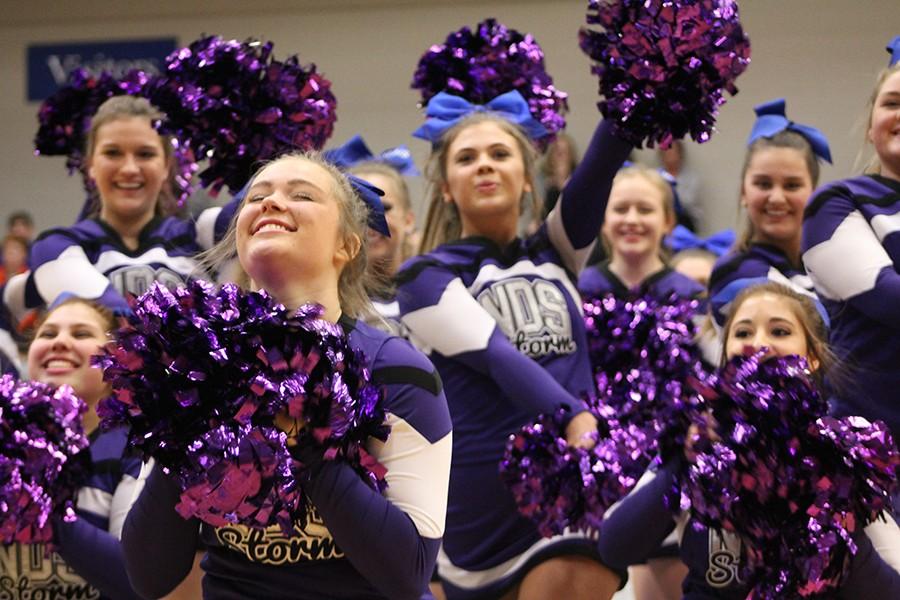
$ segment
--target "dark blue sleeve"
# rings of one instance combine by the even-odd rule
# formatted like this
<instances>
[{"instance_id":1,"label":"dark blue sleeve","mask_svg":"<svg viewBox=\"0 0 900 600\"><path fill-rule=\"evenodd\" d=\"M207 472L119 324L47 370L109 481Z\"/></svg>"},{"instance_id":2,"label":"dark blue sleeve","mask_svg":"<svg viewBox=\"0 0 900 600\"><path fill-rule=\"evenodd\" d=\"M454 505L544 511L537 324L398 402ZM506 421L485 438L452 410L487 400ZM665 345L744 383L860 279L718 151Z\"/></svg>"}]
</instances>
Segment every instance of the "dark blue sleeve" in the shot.
<instances>
[{"instance_id":1,"label":"dark blue sleeve","mask_svg":"<svg viewBox=\"0 0 900 600\"><path fill-rule=\"evenodd\" d=\"M54 520L54 529L58 552L68 566L75 570L81 577L105 596L119 600L140 598L131 585L127 575L121 542L111 534L98 528L81 518L77 518L72 522L66 522L61 519Z\"/></svg>"},{"instance_id":2,"label":"dark blue sleeve","mask_svg":"<svg viewBox=\"0 0 900 600\"><path fill-rule=\"evenodd\" d=\"M849 575L840 590L839 596L846 599L877 598L900 598L900 574L894 568L887 564L875 550L868 536L863 531L857 533L854 537L858 550L851 560Z\"/></svg>"},{"instance_id":3,"label":"dark blue sleeve","mask_svg":"<svg viewBox=\"0 0 900 600\"><path fill-rule=\"evenodd\" d=\"M135 591L145 598L160 598L173 590L189 573L193 564L199 536L199 521L195 519L186 520L179 515L174 508L180 496L180 489L175 481L163 473L160 467L156 466L148 478L146 484L127 517L122 531L122 543L127 573Z\"/></svg>"},{"instance_id":4,"label":"dark blue sleeve","mask_svg":"<svg viewBox=\"0 0 900 600\"><path fill-rule=\"evenodd\" d=\"M577 249L587 246L596 238L603 220L606 205L614 177L632 150L632 146L612 133L612 124L604 120L600 122L581 161L564 187L559 205L564 226L572 245Z\"/></svg>"},{"instance_id":5,"label":"dark blue sleeve","mask_svg":"<svg viewBox=\"0 0 900 600\"><path fill-rule=\"evenodd\" d=\"M674 481L674 464L664 466L654 475L652 480L633 491L627 496L607 514L602 523L598 548L602 562L614 569L623 570L632 565L644 562L658 549L663 541L675 526L673 515L664 502L664 497Z\"/></svg>"},{"instance_id":6,"label":"dark blue sleeve","mask_svg":"<svg viewBox=\"0 0 900 600\"><path fill-rule=\"evenodd\" d=\"M323 464L305 485L308 496L317 509L326 526L353 566L373 585L389 598L418 600L427 588L434 568L440 540L421 536L409 516L380 494L368 486L347 463L330 461Z\"/></svg>"}]
</instances>

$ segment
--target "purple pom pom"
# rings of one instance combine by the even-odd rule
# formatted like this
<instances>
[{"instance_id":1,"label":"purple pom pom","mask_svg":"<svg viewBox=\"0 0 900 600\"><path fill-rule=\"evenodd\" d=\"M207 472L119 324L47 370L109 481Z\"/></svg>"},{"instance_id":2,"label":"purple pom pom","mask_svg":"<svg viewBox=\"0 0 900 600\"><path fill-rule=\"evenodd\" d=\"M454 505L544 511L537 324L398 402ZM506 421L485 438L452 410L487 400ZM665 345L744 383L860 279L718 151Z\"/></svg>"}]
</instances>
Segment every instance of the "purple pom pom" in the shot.
<instances>
[{"instance_id":1,"label":"purple pom pom","mask_svg":"<svg viewBox=\"0 0 900 600\"><path fill-rule=\"evenodd\" d=\"M259 162L269 160L285 152L321 149L332 133L334 125L336 100L330 89L330 82L317 72L314 65L303 68L295 55L281 62L272 59L272 42L225 40L217 36L209 36L198 40L168 56L166 69L148 95L154 103L167 113L172 128L197 157L208 161L208 165L200 174L201 183L215 194L226 184L232 192L237 192L246 183Z\"/></svg>"},{"instance_id":2,"label":"purple pom pom","mask_svg":"<svg viewBox=\"0 0 900 600\"><path fill-rule=\"evenodd\" d=\"M562 409L552 415L542 415L532 424L526 426L509 438L500 468L501 478L510 489L520 513L534 522L543 536L548 537L561 534L566 530L598 531L606 510L630 491L647 467L644 450L649 441L639 428L620 425L608 409L593 407L604 430L595 437L596 445L589 450L568 446L563 428L571 414Z\"/></svg>"},{"instance_id":3,"label":"purple pom pom","mask_svg":"<svg viewBox=\"0 0 900 600\"><path fill-rule=\"evenodd\" d=\"M567 94L555 88L552 79L545 69L543 51L531 34L522 34L499 23L494 19L487 19L478 24L474 32L466 26L450 34L444 44L432 46L420 59L410 87L421 91L421 106L426 105L431 98L442 91L462 97L474 104L484 105L497 96L513 90L518 90L528 103L532 116L546 128L550 135L541 139L540 143L549 143L557 133L565 128L564 114L568 111Z\"/></svg>"},{"instance_id":4,"label":"purple pom pom","mask_svg":"<svg viewBox=\"0 0 900 600\"><path fill-rule=\"evenodd\" d=\"M82 414L88 409L83 401L76 397L68 385L57 388L38 382L18 382L10 375L0 376L0 540L3 544L20 543L51 543L53 536L51 516L59 516L67 520L74 519L74 502L77 490L89 467L88 453L83 451L90 445L82 426Z\"/></svg>"},{"instance_id":5,"label":"purple pom pom","mask_svg":"<svg viewBox=\"0 0 900 600\"><path fill-rule=\"evenodd\" d=\"M651 148L656 142L666 146L674 139L689 135L698 142L707 142L713 130L718 107L724 103L723 90L736 95L735 79L749 66L750 44L740 25L737 6L733 0L674 0L662 3L642 0L589 0L587 24L602 26L603 31L581 29L580 38L581 49L596 62L591 71L600 77L600 93L604 98L598 105L604 117L613 120L619 135L639 148L645 140Z\"/></svg>"},{"instance_id":6,"label":"purple pom pom","mask_svg":"<svg viewBox=\"0 0 900 600\"><path fill-rule=\"evenodd\" d=\"M308 468L288 455L286 434L273 426L276 415L286 414L303 424L295 439L301 451L327 460L346 459L373 488L383 490L385 469L364 451L368 438L387 438L381 391L371 383L364 356L351 348L340 326L320 320L321 307L306 306L291 314L264 292L245 293L232 284L216 289L209 283L197 281L171 291L157 283L135 302L133 326L119 331L116 347L97 359L116 395L101 402L99 411L105 426L122 423L130 426L130 444L177 476L183 491L178 510L185 516L196 516L214 525L237 523L259 528L278 523L285 532L306 518L306 498L298 482Z\"/></svg>"},{"instance_id":7,"label":"purple pom pom","mask_svg":"<svg viewBox=\"0 0 900 600\"><path fill-rule=\"evenodd\" d=\"M567 528L597 531L607 508L630 491L660 451L681 448L689 422L688 415L696 403L690 381L705 378L698 352L693 343L695 329L692 319L698 308L697 301L672 298L666 304L650 298L627 300L609 297L584 301L584 309L589 353L599 396L588 401L600 425L592 450L577 449L567 445L564 428L566 412L543 416L510 437L501 467L502 476L512 492L521 513L536 522L541 533L547 537L561 533Z\"/></svg>"},{"instance_id":8,"label":"purple pom pom","mask_svg":"<svg viewBox=\"0 0 900 600\"><path fill-rule=\"evenodd\" d=\"M704 525L736 532L742 539L748 559L743 578L753 589L753 598L819 597L831 595L843 580L850 556L857 549L851 537L885 510L890 510L900 458L886 427L857 417L838 419L823 416L828 407L819 394L803 359L796 357L765 359L762 353L732 360L718 376L699 389L707 401L712 417L699 428L699 439L695 444L696 460L681 474L679 504Z\"/></svg>"},{"instance_id":9,"label":"purple pom pom","mask_svg":"<svg viewBox=\"0 0 900 600\"><path fill-rule=\"evenodd\" d=\"M687 427L686 411L695 401L691 381L706 379L699 351L694 343L696 328L693 319L698 310L699 301L674 297L661 301L651 297L623 299L611 295L601 298L585 299L583 306L588 343L588 351L600 404L610 407L618 422L640 429L651 443L646 447L646 464L661 450L660 444L681 448Z\"/></svg>"},{"instance_id":10,"label":"purple pom pom","mask_svg":"<svg viewBox=\"0 0 900 600\"><path fill-rule=\"evenodd\" d=\"M95 78L83 69L76 69L71 73L68 85L62 87L42 103L38 113L39 129L35 138L35 155L67 156L66 164L70 175L77 171L82 175L88 198L93 198L96 193L93 183L88 176L85 156L87 137L93 117L102 103L111 97L121 95L146 96L156 80L140 70L131 70L118 79L105 71ZM172 138L173 154L176 165L172 193L179 207L183 206L194 191L192 176L198 170L193 153L181 144L178 139ZM164 124L160 132L166 133ZM172 207L165 207L168 212Z\"/></svg>"}]
</instances>

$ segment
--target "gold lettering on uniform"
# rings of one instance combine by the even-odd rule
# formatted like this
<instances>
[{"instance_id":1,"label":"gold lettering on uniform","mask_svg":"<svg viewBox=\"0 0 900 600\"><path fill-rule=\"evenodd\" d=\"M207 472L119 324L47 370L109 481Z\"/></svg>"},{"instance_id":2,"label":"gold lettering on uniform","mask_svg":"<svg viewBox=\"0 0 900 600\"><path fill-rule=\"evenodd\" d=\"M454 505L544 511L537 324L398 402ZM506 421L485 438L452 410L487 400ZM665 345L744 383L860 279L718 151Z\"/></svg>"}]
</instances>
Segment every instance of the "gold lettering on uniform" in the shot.
<instances>
[{"instance_id":1,"label":"gold lettering on uniform","mask_svg":"<svg viewBox=\"0 0 900 600\"><path fill-rule=\"evenodd\" d=\"M100 598L100 592L92 587L79 576L55 553L45 556L45 547L41 544L14 544L0 549L0 600L96 600Z\"/></svg>"},{"instance_id":2,"label":"gold lettering on uniform","mask_svg":"<svg viewBox=\"0 0 900 600\"><path fill-rule=\"evenodd\" d=\"M232 525L216 528L215 533L219 542L225 547L238 552L254 562L271 565L280 565L341 558L345 555L339 548L314 507L309 507L307 527L303 530L296 522L290 536L285 536L277 524L262 530L240 525Z\"/></svg>"}]
</instances>

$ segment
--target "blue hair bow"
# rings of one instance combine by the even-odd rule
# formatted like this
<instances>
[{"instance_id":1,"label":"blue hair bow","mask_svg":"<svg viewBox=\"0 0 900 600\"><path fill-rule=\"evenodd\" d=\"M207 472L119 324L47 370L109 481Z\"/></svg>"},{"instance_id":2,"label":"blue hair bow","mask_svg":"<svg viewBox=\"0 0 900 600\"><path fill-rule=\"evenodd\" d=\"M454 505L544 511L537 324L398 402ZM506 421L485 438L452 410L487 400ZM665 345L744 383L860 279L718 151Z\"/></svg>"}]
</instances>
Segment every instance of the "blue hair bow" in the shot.
<instances>
[{"instance_id":1,"label":"blue hair bow","mask_svg":"<svg viewBox=\"0 0 900 600\"><path fill-rule=\"evenodd\" d=\"M384 191L361 178L348 174L346 176L355 191L368 208L368 226L377 232L387 237L390 237L390 231L385 216L385 212L381 197L384 196Z\"/></svg>"},{"instance_id":2,"label":"blue hair bow","mask_svg":"<svg viewBox=\"0 0 900 600\"><path fill-rule=\"evenodd\" d=\"M735 232L731 229L726 229L718 232L706 238L699 237L682 225L678 225L668 237L666 241L671 250L676 253L684 250L693 249L700 249L708 251L718 256L724 255L734 243L735 239Z\"/></svg>"},{"instance_id":3,"label":"blue hair bow","mask_svg":"<svg viewBox=\"0 0 900 600\"><path fill-rule=\"evenodd\" d=\"M360 135L355 135L343 145L323 153L325 159L342 169L347 169L362 162L376 162L385 164L397 170L402 176L416 176L421 174L416 167L409 149L404 145L389 149L376 156L369 149Z\"/></svg>"},{"instance_id":4,"label":"blue hair bow","mask_svg":"<svg viewBox=\"0 0 900 600\"><path fill-rule=\"evenodd\" d=\"M892 67L900 61L900 35L893 38L889 43L886 49L891 55L888 67Z\"/></svg>"},{"instance_id":5,"label":"blue hair bow","mask_svg":"<svg viewBox=\"0 0 900 600\"><path fill-rule=\"evenodd\" d=\"M785 100L781 98L756 106L754 110L757 115L757 119L752 128L748 141L748 146L761 137L769 138L785 130L793 131L803 136L810 144L815 155L831 163L832 159L827 139L823 133L814 127L798 124L786 118L785 113Z\"/></svg>"},{"instance_id":6,"label":"blue hair bow","mask_svg":"<svg viewBox=\"0 0 900 600\"><path fill-rule=\"evenodd\" d=\"M518 91L514 90L500 95L491 100L485 105L472 104L464 98L441 92L431 98L426 108L426 122L411 135L437 144L445 132L467 116L475 112L487 112L496 114L520 126L531 139L538 139L549 134L548 130L537 120L533 117L523 96Z\"/></svg>"}]
</instances>

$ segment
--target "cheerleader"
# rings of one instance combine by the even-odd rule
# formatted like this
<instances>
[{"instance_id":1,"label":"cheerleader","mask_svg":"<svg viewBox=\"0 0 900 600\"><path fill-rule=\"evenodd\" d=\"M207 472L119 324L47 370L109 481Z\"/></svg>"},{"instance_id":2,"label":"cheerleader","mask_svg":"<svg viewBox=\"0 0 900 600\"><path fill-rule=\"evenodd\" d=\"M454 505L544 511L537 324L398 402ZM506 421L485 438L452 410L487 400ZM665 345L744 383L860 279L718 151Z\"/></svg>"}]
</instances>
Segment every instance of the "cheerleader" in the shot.
<instances>
[{"instance_id":1,"label":"cheerleader","mask_svg":"<svg viewBox=\"0 0 900 600\"><path fill-rule=\"evenodd\" d=\"M12 277L3 291L3 299L15 319L20 319L28 309L50 304L63 292L96 300L118 312L128 311L126 295L143 293L156 281L175 286L198 274L195 254L211 245L225 230L234 212L236 200L226 206L207 209L194 221L164 215L162 199L169 193L173 167L171 138L159 134L153 125L165 117L145 99L131 96L115 96L104 102L92 119L85 152L88 175L96 191L96 201L88 217L70 227L52 229L42 233L32 245L29 257L29 272Z\"/></svg>"},{"instance_id":2,"label":"cheerleader","mask_svg":"<svg viewBox=\"0 0 900 600\"><path fill-rule=\"evenodd\" d=\"M815 128L794 123L785 117L785 101L780 99L755 107L757 118L748 141L749 145L742 170L740 203L746 212L744 227L732 252L717 261L710 278L709 295L713 317L718 325L723 325L728 305L744 286L768 280L780 281L808 294L814 294L812 284L800 259L801 230L804 207L819 179L819 159L832 162L826 138Z\"/></svg>"},{"instance_id":3,"label":"cheerleader","mask_svg":"<svg viewBox=\"0 0 900 600\"><path fill-rule=\"evenodd\" d=\"M844 393L836 393L835 406L838 415L855 414L887 422L896 438L900 433L900 405L896 401L900 378L897 359L900 354L900 275L897 270L900 263L900 118L900 63L894 63L880 74L870 99L866 140L875 148L875 156L866 175L830 183L818 189L806 208L803 227L803 261L832 320L831 343L837 355L853 369L854 385Z\"/></svg>"},{"instance_id":4,"label":"cheerleader","mask_svg":"<svg viewBox=\"0 0 900 600\"><path fill-rule=\"evenodd\" d=\"M387 470L385 495L370 488L346 461L303 456L301 462L311 466L301 485L313 506L307 526L286 537L277 525L261 531L240 525L216 527L183 518L174 510L182 490L158 467L152 472L124 527L123 542L129 576L142 596L158 597L168 592L190 569L199 534L205 543L203 592L206 599L262 597L276 599L420 598L426 591L444 528L451 444L450 421L440 379L429 361L404 340L372 328L359 319L370 307L362 282L366 266L367 206L341 172L315 155L287 155L266 165L252 178L235 222L223 242L213 251L213 258L226 259L235 252L254 289L264 289L290 309L312 302L324 306L323 318L339 324L349 336L350 344L365 354L373 381L386 389L384 405L392 431L386 443L372 441L366 448ZM374 214L380 210L377 197L365 194Z\"/></svg>"},{"instance_id":5,"label":"cheerleader","mask_svg":"<svg viewBox=\"0 0 900 600\"><path fill-rule=\"evenodd\" d=\"M35 338L29 347L27 361L29 377L35 380L56 385L68 384L89 407L83 418L84 428L89 437L91 466L86 481L77 494L76 509L77 518L71 523L56 518L53 524L57 553L46 554L42 547L18 544L5 549L5 559L0 561L4 594L12 593L14 598L72 598L124 600L138 598L127 577L119 538L125 518L131 503L141 465L140 459L126 450L127 435L123 428L99 431L96 409L99 400L110 393L109 385L104 383L100 369L91 366L91 356L98 353L108 340L108 334L116 325L112 312L101 305L77 298L69 298L53 308L38 326Z\"/></svg>"},{"instance_id":6,"label":"cheerleader","mask_svg":"<svg viewBox=\"0 0 900 600\"><path fill-rule=\"evenodd\" d=\"M611 294L621 297L649 295L662 301L674 295L683 298L697 298L705 292L696 282L667 266L664 260L663 240L672 231L676 221L672 187L654 170L646 167L630 166L621 170L614 179L601 232L602 239L608 248L609 259L597 265L585 268L578 280L579 291L586 297L596 297Z\"/></svg>"},{"instance_id":7,"label":"cheerleader","mask_svg":"<svg viewBox=\"0 0 900 600\"><path fill-rule=\"evenodd\" d=\"M619 568L644 561L673 529L677 529L680 540L680 556L690 571L682 583L683 598L688 599L746 599L750 590L740 574L744 559L741 540L733 534L700 527L686 515L675 518L664 500L674 484L678 460L671 460L651 476L646 476L632 493L607 512L599 544L601 557L609 564ZM724 330L723 355L728 359L767 347L772 356L798 355L806 358L820 380L834 364L826 342L826 326L812 299L782 284L771 282L746 287L733 302ZM839 591L842 598L892 597L900 594L900 574L884 562L871 541L867 530L853 537L859 549L852 559L849 576ZM900 533L892 526L889 536L894 537Z\"/></svg>"},{"instance_id":8,"label":"cheerleader","mask_svg":"<svg viewBox=\"0 0 900 600\"><path fill-rule=\"evenodd\" d=\"M609 597L618 586L619 577L598 562L592 541L581 531L543 540L534 525L517 513L512 496L497 476L507 436L539 415L567 405L573 414L566 431L571 444L585 445L584 436L597 426L578 396L593 389L576 278L598 232L612 180L631 148L601 123L559 202L535 234L521 240L516 233L524 199L534 192L534 148L525 131L541 132L544 128L530 117L526 103L516 91L501 95L519 118L520 127L506 116L477 108L461 98L440 93L428 103L430 117L418 133L435 144L429 165L430 201L423 234L422 254L404 265L397 277L401 318L415 342L428 350L445 383L455 432L446 533L438 563L444 589L450 599L491 598L510 593L509 598ZM468 114L455 120L441 117L443 103L468 106Z\"/></svg>"},{"instance_id":9,"label":"cheerleader","mask_svg":"<svg viewBox=\"0 0 900 600\"><path fill-rule=\"evenodd\" d=\"M368 233L368 271L372 284L372 303L378 314L394 334L406 337L406 333L399 319L399 307L395 297L394 278L402 262L413 254L413 241L415 217L405 176L419 175L408 149L405 145L389 149L374 157L360 136L356 135L344 145L324 153L327 159L348 172L369 182L384 192L382 199L388 232L383 233L370 229Z\"/></svg>"}]
</instances>

